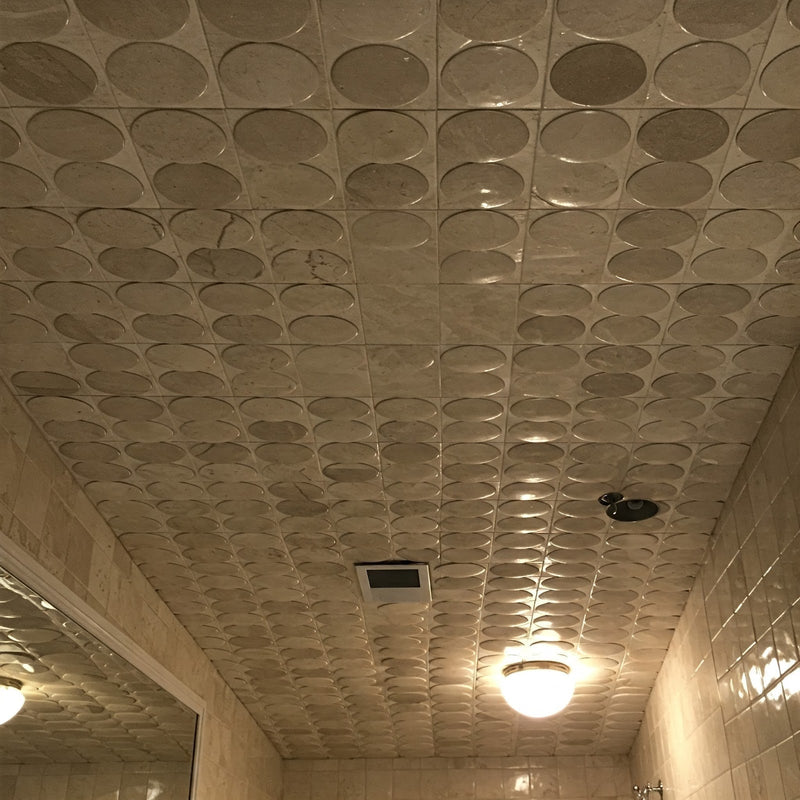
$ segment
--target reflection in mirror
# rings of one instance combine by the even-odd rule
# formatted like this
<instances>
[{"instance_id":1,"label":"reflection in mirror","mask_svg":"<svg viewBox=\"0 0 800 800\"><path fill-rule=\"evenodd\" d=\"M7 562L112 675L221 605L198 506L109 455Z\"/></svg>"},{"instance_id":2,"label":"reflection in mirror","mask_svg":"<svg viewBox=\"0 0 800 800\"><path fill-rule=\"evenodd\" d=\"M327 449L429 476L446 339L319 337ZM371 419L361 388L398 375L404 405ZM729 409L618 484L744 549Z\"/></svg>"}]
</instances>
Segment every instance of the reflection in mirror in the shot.
<instances>
[{"instance_id":1,"label":"reflection in mirror","mask_svg":"<svg viewBox=\"0 0 800 800\"><path fill-rule=\"evenodd\" d=\"M20 711L0 727L0 800L185 800L189 798L196 724L196 714L18 580L0 568L0 682L20 682L25 701Z\"/></svg>"}]
</instances>

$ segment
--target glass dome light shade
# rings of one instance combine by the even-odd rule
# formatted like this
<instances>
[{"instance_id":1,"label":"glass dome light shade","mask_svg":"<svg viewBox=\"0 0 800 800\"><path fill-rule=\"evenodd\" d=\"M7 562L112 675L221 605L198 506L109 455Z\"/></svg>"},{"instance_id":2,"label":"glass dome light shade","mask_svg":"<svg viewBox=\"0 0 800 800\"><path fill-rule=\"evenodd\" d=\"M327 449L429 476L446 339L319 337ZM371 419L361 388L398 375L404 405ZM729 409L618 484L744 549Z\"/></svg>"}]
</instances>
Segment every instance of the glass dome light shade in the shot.
<instances>
[{"instance_id":1,"label":"glass dome light shade","mask_svg":"<svg viewBox=\"0 0 800 800\"><path fill-rule=\"evenodd\" d=\"M515 711L525 716L538 718L550 716L562 710L569 703L574 691L574 680L567 665L556 661L524 661L505 666L500 689L506 701Z\"/></svg>"},{"instance_id":2,"label":"glass dome light shade","mask_svg":"<svg viewBox=\"0 0 800 800\"><path fill-rule=\"evenodd\" d=\"M0 677L0 724L7 722L19 712L24 703L24 696L21 690L22 683L14 679Z\"/></svg>"}]
</instances>

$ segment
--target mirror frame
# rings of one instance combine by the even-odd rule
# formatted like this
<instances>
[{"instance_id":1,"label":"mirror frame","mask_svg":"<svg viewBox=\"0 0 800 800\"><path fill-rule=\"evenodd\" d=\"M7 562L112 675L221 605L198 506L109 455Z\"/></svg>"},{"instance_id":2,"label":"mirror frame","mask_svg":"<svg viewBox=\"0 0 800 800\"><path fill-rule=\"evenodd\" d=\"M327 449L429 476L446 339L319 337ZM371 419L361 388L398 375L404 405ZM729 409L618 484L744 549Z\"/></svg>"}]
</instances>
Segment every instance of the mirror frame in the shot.
<instances>
[{"instance_id":1,"label":"mirror frame","mask_svg":"<svg viewBox=\"0 0 800 800\"><path fill-rule=\"evenodd\" d=\"M198 795L199 755L207 706L205 700L181 681L132 639L49 573L45 567L0 531L0 565L105 645L125 659L159 686L181 702L197 715L192 763L189 800L195 800Z\"/></svg>"}]
</instances>

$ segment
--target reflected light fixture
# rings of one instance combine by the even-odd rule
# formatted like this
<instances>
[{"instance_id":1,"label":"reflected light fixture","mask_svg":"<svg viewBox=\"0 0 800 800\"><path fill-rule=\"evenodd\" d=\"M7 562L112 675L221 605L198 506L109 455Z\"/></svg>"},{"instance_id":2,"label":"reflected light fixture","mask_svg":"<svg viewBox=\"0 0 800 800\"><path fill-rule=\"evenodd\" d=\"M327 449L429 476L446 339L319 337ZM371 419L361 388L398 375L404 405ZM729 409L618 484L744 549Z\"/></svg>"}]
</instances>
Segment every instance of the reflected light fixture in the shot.
<instances>
[{"instance_id":1,"label":"reflected light fixture","mask_svg":"<svg viewBox=\"0 0 800 800\"><path fill-rule=\"evenodd\" d=\"M21 690L23 683L15 679L0 676L0 724L7 722L19 712L24 703L24 696Z\"/></svg>"},{"instance_id":2,"label":"reflected light fixture","mask_svg":"<svg viewBox=\"0 0 800 800\"><path fill-rule=\"evenodd\" d=\"M566 707L573 695L575 683L569 666L563 662L546 660L530 660L517 662L504 667L502 672L501 691L507 703L516 711L525 716L538 718L551 716Z\"/></svg>"}]
</instances>

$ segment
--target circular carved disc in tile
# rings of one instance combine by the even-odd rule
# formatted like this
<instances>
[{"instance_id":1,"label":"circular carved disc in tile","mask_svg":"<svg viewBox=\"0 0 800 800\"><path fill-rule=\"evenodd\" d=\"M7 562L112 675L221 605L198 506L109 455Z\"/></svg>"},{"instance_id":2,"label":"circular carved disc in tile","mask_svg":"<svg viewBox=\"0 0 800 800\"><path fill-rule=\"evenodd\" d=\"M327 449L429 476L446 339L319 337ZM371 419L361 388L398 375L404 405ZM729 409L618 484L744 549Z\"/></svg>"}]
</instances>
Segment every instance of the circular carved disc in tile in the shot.
<instances>
[{"instance_id":1,"label":"circular carved disc in tile","mask_svg":"<svg viewBox=\"0 0 800 800\"><path fill-rule=\"evenodd\" d=\"M565 162L557 159L540 157L537 161L534 174L535 193L553 205L571 207L593 207L602 203L612 197L618 189L619 183L618 178L614 170L604 164L596 162L583 164Z\"/></svg>"},{"instance_id":2,"label":"circular carved disc in tile","mask_svg":"<svg viewBox=\"0 0 800 800\"><path fill-rule=\"evenodd\" d=\"M236 283L220 283L204 287L199 293L200 300L208 307L227 313L256 313L266 310L275 303L271 294L258 286Z\"/></svg>"},{"instance_id":3,"label":"circular carved disc in tile","mask_svg":"<svg viewBox=\"0 0 800 800\"><path fill-rule=\"evenodd\" d=\"M664 0L599 0L558 0L556 8L558 16L565 25L583 36L595 39L609 39L620 38L637 32L647 27L659 17L664 8Z\"/></svg>"},{"instance_id":4,"label":"circular carved disc in tile","mask_svg":"<svg viewBox=\"0 0 800 800\"><path fill-rule=\"evenodd\" d=\"M81 14L93 24L104 31L118 37L134 40L156 40L163 39L181 30L189 18L189 7L186 0L114 0L78 0L76 4Z\"/></svg>"},{"instance_id":5,"label":"circular carved disc in tile","mask_svg":"<svg viewBox=\"0 0 800 800\"><path fill-rule=\"evenodd\" d=\"M367 111L347 118L338 128L337 137L340 149L356 160L377 163L392 163L407 160L419 154L427 142L428 136L424 126L409 115L388 111Z\"/></svg>"},{"instance_id":6,"label":"circular carved disc in tile","mask_svg":"<svg viewBox=\"0 0 800 800\"><path fill-rule=\"evenodd\" d=\"M8 4L0 11L0 27L3 39L17 41L27 41L45 39L58 33L65 27L70 15L70 10L62 0L41 0L36 3L29 3L20 5Z\"/></svg>"},{"instance_id":7,"label":"circular carved disc in tile","mask_svg":"<svg viewBox=\"0 0 800 800\"><path fill-rule=\"evenodd\" d=\"M560 315L566 312L575 312L587 307L592 301L592 294L580 286L559 285L544 285L529 289L520 296L519 304L522 309L539 315L552 316Z\"/></svg>"},{"instance_id":8,"label":"circular carved disc in tile","mask_svg":"<svg viewBox=\"0 0 800 800\"><path fill-rule=\"evenodd\" d=\"M124 137L118 128L110 122L98 115L87 112L67 109L41 111L27 122L28 134L36 145L49 153L65 159L77 161L99 161L112 157L122 150L124 143Z\"/></svg>"},{"instance_id":9,"label":"circular carved disc in tile","mask_svg":"<svg viewBox=\"0 0 800 800\"><path fill-rule=\"evenodd\" d=\"M631 344L648 343L661 333L661 329L658 323L648 317L640 316L613 316L600 320L592 326L592 333L601 341L611 344Z\"/></svg>"},{"instance_id":10,"label":"circular carved disc in tile","mask_svg":"<svg viewBox=\"0 0 800 800\"><path fill-rule=\"evenodd\" d=\"M750 74L750 63L745 53L731 45L721 42L700 42L680 48L667 56L656 69L654 81L660 92L667 98L682 105L701 106L718 102L737 93L746 83Z\"/></svg>"},{"instance_id":11,"label":"circular carved disc in tile","mask_svg":"<svg viewBox=\"0 0 800 800\"><path fill-rule=\"evenodd\" d=\"M264 110L248 114L237 122L234 131L234 140L244 151L257 158L272 163L295 163L311 159L319 154L327 144L327 135L323 127L309 117L299 113L285 110Z\"/></svg>"},{"instance_id":12,"label":"circular carved disc in tile","mask_svg":"<svg viewBox=\"0 0 800 800\"><path fill-rule=\"evenodd\" d=\"M125 369L135 366L139 360L137 354L125 347L109 344L83 344L72 347L69 351L70 359L81 365L94 369L106 370Z\"/></svg>"},{"instance_id":13,"label":"circular carved disc in tile","mask_svg":"<svg viewBox=\"0 0 800 800\"><path fill-rule=\"evenodd\" d=\"M513 218L499 212L479 210L461 212L449 217L442 222L440 228L441 235L450 241L466 249L480 251L487 250L507 244L515 238L519 231L519 225Z\"/></svg>"},{"instance_id":14,"label":"circular carved disc in tile","mask_svg":"<svg viewBox=\"0 0 800 800\"><path fill-rule=\"evenodd\" d=\"M316 211L290 210L272 214L263 221L261 227L262 234L270 245L280 245L299 248L335 245L343 236L343 229L340 223L334 218Z\"/></svg>"},{"instance_id":15,"label":"circular carved disc in tile","mask_svg":"<svg viewBox=\"0 0 800 800\"><path fill-rule=\"evenodd\" d=\"M687 213L675 210L645 210L629 215L619 222L616 229L616 233L619 238L631 245L643 247L667 247L683 242L695 234L697 227L695 219Z\"/></svg>"},{"instance_id":16,"label":"circular carved disc in tile","mask_svg":"<svg viewBox=\"0 0 800 800\"><path fill-rule=\"evenodd\" d=\"M661 113L649 119L641 126L637 135L637 142L644 151L655 158L667 161L691 161L709 156L723 145L727 139L729 128L725 119L717 113L704 109L678 109Z\"/></svg>"},{"instance_id":17,"label":"circular carved disc in tile","mask_svg":"<svg viewBox=\"0 0 800 800\"><path fill-rule=\"evenodd\" d=\"M352 101L362 105L393 108L407 104L418 98L427 89L429 78L427 67L416 56L403 49L386 45L366 45L346 52L337 59L331 69L331 77L334 86L342 95Z\"/></svg>"},{"instance_id":18,"label":"circular carved disc in tile","mask_svg":"<svg viewBox=\"0 0 800 800\"><path fill-rule=\"evenodd\" d=\"M218 125L203 115L194 112L171 109L149 111L136 119L131 126L131 135L135 143L148 153L170 161L195 163L215 158L223 152L227 143L225 134Z\"/></svg>"},{"instance_id":19,"label":"circular carved disc in tile","mask_svg":"<svg viewBox=\"0 0 800 800\"><path fill-rule=\"evenodd\" d=\"M159 242L164 236L164 230L159 222L146 214L130 210L120 209L92 209L78 216L77 224L82 233L99 242L117 247L128 248L144 247Z\"/></svg>"},{"instance_id":20,"label":"circular carved disc in tile","mask_svg":"<svg viewBox=\"0 0 800 800\"><path fill-rule=\"evenodd\" d=\"M72 227L67 221L53 213L37 209L24 208L16 209L0 209L0 236L18 244L34 247L49 247L63 244L71 238L73 231Z\"/></svg>"},{"instance_id":21,"label":"circular carved disc in tile","mask_svg":"<svg viewBox=\"0 0 800 800\"><path fill-rule=\"evenodd\" d=\"M318 281L333 282L343 281L348 278L350 271L350 264L344 259L329 251L321 250L290 249L281 253L273 259L272 264L273 275L276 281L289 283Z\"/></svg>"},{"instance_id":22,"label":"circular carved disc in tile","mask_svg":"<svg viewBox=\"0 0 800 800\"><path fill-rule=\"evenodd\" d=\"M153 183L156 189L169 200L181 206L212 209L234 202L240 197L241 186L237 178L227 171L212 164L204 163L195 163L185 164L173 163L163 167L156 172L153 178Z\"/></svg>"},{"instance_id":23,"label":"circular carved disc in tile","mask_svg":"<svg viewBox=\"0 0 800 800\"><path fill-rule=\"evenodd\" d=\"M571 112L558 117L546 125L539 136L542 147L550 154L570 162L586 162L603 159L617 152L626 146L630 138L630 127L621 117L606 111L587 110Z\"/></svg>"},{"instance_id":24,"label":"circular carved disc in tile","mask_svg":"<svg viewBox=\"0 0 800 800\"><path fill-rule=\"evenodd\" d=\"M679 254L669 249L657 248L647 249L630 249L617 254L610 259L608 266L609 272L622 280L633 282L654 283L673 277L683 268L683 260Z\"/></svg>"},{"instance_id":25,"label":"circular carved disc in tile","mask_svg":"<svg viewBox=\"0 0 800 800\"><path fill-rule=\"evenodd\" d=\"M200 0L198 4L204 16L218 28L237 38L252 41L268 41L285 38L299 31L307 22L309 15L309 5L307 0L271 0L268 11L258 2L251 0Z\"/></svg>"},{"instance_id":26,"label":"circular carved disc in tile","mask_svg":"<svg viewBox=\"0 0 800 800\"><path fill-rule=\"evenodd\" d=\"M136 202L143 196L144 188L141 183L135 176L123 169L112 164L85 161L66 164L56 171L53 180L61 192L83 204L92 206L113 207L129 205Z\"/></svg>"},{"instance_id":27,"label":"circular carved disc in tile","mask_svg":"<svg viewBox=\"0 0 800 800\"><path fill-rule=\"evenodd\" d=\"M443 204L451 207L468 208L493 208L509 204L520 196L524 189L524 180L518 172L505 165L490 163L472 163L462 165L447 172L440 181L440 188Z\"/></svg>"},{"instance_id":28,"label":"circular carved disc in tile","mask_svg":"<svg viewBox=\"0 0 800 800\"><path fill-rule=\"evenodd\" d=\"M626 346L607 346L597 348L589 352L586 356L586 362L593 368L607 372L633 372L644 368L651 362L652 357L648 351L638 347Z\"/></svg>"},{"instance_id":29,"label":"circular carved disc in tile","mask_svg":"<svg viewBox=\"0 0 800 800\"><path fill-rule=\"evenodd\" d=\"M777 208L795 208L800 206L800 169L790 163L778 162L753 162L730 172L720 182L719 191L730 203L748 208L772 207Z\"/></svg>"},{"instance_id":30,"label":"circular carved disc in tile","mask_svg":"<svg viewBox=\"0 0 800 800\"><path fill-rule=\"evenodd\" d=\"M0 163L0 204L7 206L28 206L40 203L45 197L47 193L47 185L35 173L13 164L5 163Z\"/></svg>"},{"instance_id":31,"label":"circular carved disc in tile","mask_svg":"<svg viewBox=\"0 0 800 800\"><path fill-rule=\"evenodd\" d=\"M380 211L364 215L356 220L352 226L353 238L358 242L377 249L402 250L420 246L430 239L431 229L425 220L413 214L396 211Z\"/></svg>"},{"instance_id":32,"label":"circular carved disc in tile","mask_svg":"<svg viewBox=\"0 0 800 800\"><path fill-rule=\"evenodd\" d=\"M322 4L322 10L325 20L333 29L359 41L372 42L382 42L400 39L416 31L425 21L430 8L429 0L409 0L400 5L391 0L372 0L368 3L356 2L352 0L326 0Z\"/></svg>"},{"instance_id":33,"label":"circular carved disc in tile","mask_svg":"<svg viewBox=\"0 0 800 800\"><path fill-rule=\"evenodd\" d=\"M698 164L679 162L663 162L645 166L633 174L627 182L627 189L632 197L644 205L666 208L689 205L703 198L709 191L713 183L712 175Z\"/></svg>"},{"instance_id":34,"label":"circular carved disc in tile","mask_svg":"<svg viewBox=\"0 0 800 800\"><path fill-rule=\"evenodd\" d=\"M726 247L739 248L757 247L775 239L782 233L784 226L783 220L776 214L765 210L734 210L719 215L710 220L704 227L703 231L706 238L715 243Z\"/></svg>"},{"instance_id":35,"label":"circular carved disc in tile","mask_svg":"<svg viewBox=\"0 0 800 800\"><path fill-rule=\"evenodd\" d=\"M25 42L11 43L0 51L0 83L21 97L41 104L68 105L82 101L94 93L97 83L97 77L91 66L74 54L61 48L39 42Z\"/></svg>"},{"instance_id":36,"label":"circular carved disc in tile","mask_svg":"<svg viewBox=\"0 0 800 800\"><path fill-rule=\"evenodd\" d=\"M332 199L336 193L336 185L329 175L319 169L303 164L289 164L285 165L261 165L249 171L246 177L251 198L255 206L261 208L272 208L289 206L296 207L315 207L323 205Z\"/></svg>"},{"instance_id":37,"label":"circular carved disc in tile","mask_svg":"<svg viewBox=\"0 0 800 800\"><path fill-rule=\"evenodd\" d=\"M91 262L81 254L68 249L60 248L25 247L16 251L13 256L14 264L35 277L51 280L79 280L87 276L91 271Z\"/></svg>"},{"instance_id":38,"label":"circular carved disc in tile","mask_svg":"<svg viewBox=\"0 0 800 800\"><path fill-rule=\"evenodd\" d=\"M295 311L307 314L333 314L345 312L354 306L354 297L350 292L340 287L329 285L300 284L286 289L281 293L280 298L282 304Z\"/></svg>"},{"instance_id":39,"label":"circular carved disc in tile","mask_svg":"<svg viewBox=\"0 0 800 800\"><path fill-rule=\"evenodd\" d=\"M635 93L644 82L647 75L647 68L643 60L634 50L619 44L598 43L581 46L566 53L557 60L550 73L550 83L559 96L574 103L587 106L606 105L617 103Z\"/></svg>"},{"instance_id":40,"label":"circular carved disc in tile","mask_svg":"<svg viewBox=\"0 0 800 800\"><path fill-rule=\"evenodd\" d=\"M751 120L740 129L736 138L737 144L742 151L752 158L767 161L786 161L800 157L800 110L777 110L760 115Z\"/></svg>"},{"instance_id":41,"label":"circular carved disc in tile","mask_svg":"<svg viewBox=\"0 0 800 800\"><path fill-rule=\"evenodd\" d=\"M685 342L691 344L716 344L725 342L735 335L738 329L736 323L726 317L709 315L687 317L674 323L669 329L670 335L680 342Z\"/></svg>"},{"instance_id":42,"label":"circular carved disc in tile","mask_svg":"<svg viewBox=\"0 0 800 800\"><path fill-rule=\"evenodd\" d=\"M138 42L121 47L110 55L106 64L106 71L111 82L124 93L149 105L166 105L186 103L198 98L207 90L208 76L203 65L186 51L164 44L149 42Z\"/></svg>"},{"instance_id":43,"label":"circular carved disc in tile","mask_svg":"<svg viewBox=\"0 0 800 800\"><path fill-rule=\"evenodd\" d=\"M176 313L192 305L193 299L192 295L177 286L171 284L154 282L155 283L129 283L122 286L116 291L117 298L127 306L136 310L160 314L169 314Z\"/></svg>"},{"instance_id":44,"label":"circular carved disc in tile","mask_svg":"<svg viewBox=\"0 0 800 800\"><path fill-rule=\"evenodd\" d=\"M672 373L660 377L653 381L652 388L659 394L669 397L691 397L706 394L714 389L716 382L712 377L701 373Z\"/></svg>"},{"instance_id":45,"label":"circular carved disc in tile","mask_svg":"<svg viewBox=\"0 0 800 800\"><path fill-rule=\"evenodd\" d=\"M749 325L746 330L747 335L752 341L764 344L776 345L795 346L800 342L800 320L796 316L788 317L772 316L758 320Z\"/></svg>"},{"instance_id":46,"label":"circular carved disc in tile","mask_svg":"<svg viewBox=\"0 0 800 800\"><path fill-rule=\"evenodd\" d=\"M629 395L638 392L644 385L644 381L638 376L628 373L607 373L603 372L588 376L582 381L581 385L587 392L604 397L616 397Z\"/></svg>"},{"instance_id":47,"label":"circular carved disc in tile","mask_svg":"<svg viewBox=\"0 0 800 800\"><path fill-rule=\"evenodd\" d=\"M186 316L175 314L160 315L156 314L143 314L135 319L132 324L135 331L144 337L153 341L159 341L167 343L179 343L201 340L204 334L203 327L196 321Z\"/></svg>"},{"instance_id":48,"label":"circular carved disc in tile","mask_svg":"<svg viewBox=\"0 0 800 800\"><path fill-rule=\"evenodd\" d=\"M19 149L21 141L16 131L9 125L4 122L0 122L0 158L5 159L15 154Z\"/></svg>"},{"instance_id":49,"label":"circular carved disc in tile","mask_svg":"<svg viewBox=\"0 0 800 800\"><path fill-rule=\"evenodd\" d=\"M495 283L512 277L516 270L516 263L513 258L503 253L492 251L460 251L449 256L441 263L439 279L443 283L459 283L474 284Z\"/></svg>"},{"instance_id":50,"label":"circular carved disc in tile","mask_svg":"<svg viewBox=\"0 0 800 800\"><path fill-rule=\"evenodd\" d=\"M775 265L775 270L783 279L793 281L800 281L800 249L789 253L781 257Z\"/></svg>"},{"instance_id":51,"label":"circular carved disc in tile","mask_svg":"<svg viewBox=\"0 0 800 800\"><path fill-rule=\"evenodd\" d=\"M124 326L115 320L105 315L91 313L61 314L54 322L54 327L64 336L80 341L114 341L122 338L125 330Z\"/></svg>"},{"instance_id":52,"label":"circular carved disc in tile","mask_svg":"<svg viewBox=\"0 0 800 800\"><path fill-rule=\"evenodd\" d=\"M670 300L669 295L663 290L655 286L628 284L624 284L608 288L602 291L598 297L598 301L602 306L610 311L620 314L638 314L642 312L654 313L666 307Z\"/></svg>"},{"instance_id":53,"label":"circular carved disc in tile","mask_svg":"<svg viewBox=\"0 0 800 800\"><path fill-rule=\"evenodd\" d=\"M252 225L245 219L236 214L220 210L190 210L177 213L169 222L170 231L179 238L190 243L216 249L243 246L252 240L254 233Z\"/></svg>"},{"instance_id":54,"label":"circular carved disc in tile","mask_svg":"<svg viewBox=\"0 0 800 800\"><path fill-rule=\"evenodd\" d=\"M548 4L543 0L530 0L524 3L517 0L500 0L488 5L479 0L441 0L439 11L442 20L453 30L471 40L489 42L501 42L521 36L537 24L545 13Z\"/></svg>"},{"instance_id":55,"label":"circular carved disc in tile","mask_svg":"<svg viewBox=\"0 0 800 800\"><path fill-rule=\"evenodd\" d=\"M739 281L749 281L764 271L768 263L766 257L758 251L750 249L730 248L719 248L704 253L696 258L692 263L692 271L700 278L705 280L732 283Z\"/></svg>"},{"instance_id":56,"label":"circular carved disc in tile","mask_svg":"<svg viewBox=\"0 0 800 800\"><path fill-rule=\"evenodd\" d=\"M800 286L794 285L785 285L776 287L765 292L759 299L759 304L765 311L779 316L794 317L800 315Z\"/></svg>"},{"instance_id":57,"label":"circular carved disc in tile","mask_svg":"<svg viewBox=\"0 0 800 800\"><path fill-rule=\"evenodd\" d=\"M482 106L495 107L511 105L523 99L535 89L539 78L538 70L535 64L527 55L513 48L502 46L481 45L464 50L451 57L444 66L441 75L441 85L452 97L467 106Z\"/></svg>"},{"instance_id":58,"label":"circular carved disc in tile","mask_svg":"<svg viewBox=\"0 0 800 800\"><path fill-rule=\"evenodd\" d=\"M677 372L706 372L722 365L726 357L725 353L716 348L705 346L680 346L669 349L658 357L659 363L665 367Z\"/></svg>"},{"instance_id":59,"label":"circular carved disc in tile","mask_svg":"<svg viewBox=\"0 0 800 800\"><path fill-rule=\"evenodd\" d=\"M574 211L560 211L547 214L533 221L530 226L529 231L534 244L556 249L579 252L597 246L605 244L608 227L607 221L598 214L587 211L576 210Z\"/></svg>"},{"instance_id":60,"label":"circular carved disc in tile","mask_svg":"<svg viewBox=\"0 0 800 800\"><path fill-rule=\"evenodd\" d=\"M674 7L674 16L679 25L690 33L703 39L727 39L737 37L749 32L763 23L772 15L776 5L775 0L676 0Z\"/></svg>"},{"instance_id":61,"label":"circular carved disc in tile","mask_svg":"<svg viewBox=\"0 0 800 800\"><path fill-rule=\"evenodd\" d=\"M790 349L782 346L766 346L751 347L737 353L733 359L733 363L738 367L749 372L764 373L775 373L782 374L788 364L792 354Z\"/></svg>"},{"instance_id":62,"label":"circular carved disc in tile","mask_svg":"<svg viewBox=\"0 0 800 800\"><path fill-rule=\"evenodd\" d=\"M201 371L212 369L215 364L214 355L209 351L197 346L182 344L160 344L147 348L146 355L148 362L157 366L169 369Z\"/></svg>"},{"instance_id":63,"label":"circular carved disc in tile","mask_svg":"<svg viewBox=\"0 0 800 800\"><path fill-rule=\"evenodd\" d=\"M518 328L518 335L527 342L542 344L548 344L572 342L580 338L585 330L585 324L576 318L568 315L557 315L553 316L542 316L529 319L521 323Z\"/></svg>"},{"instance_id":64,"label":"circular carved disc in tile","mask_svg":"<svg viewBox=\"0 0 800 800\"><path fill-rule=\"evenodd\" d=\"M514 364L517 368L530 372L558 372L568 370L575 366L580 360L578 353L567 347L556 345L548 345L548 346L530 347L518 351L514 357Z\"/></svg>"},{"instance_id":65,"label":"circular carved disc in tile","mask_svg":"<svg viewBox=\"0 0 800 800\"><path fill-rule=\"evenodd\" d=\"M346 179L346 188L351 205L363 208L388 208L413 205L421 200L428 191L428 181L422 173L406 165L400 164L368 164L353 171Z\"/></svg>"},{"instance_id":66,"label":"circular carved disc in tile","mask_svg":"<svg viewBox=\"0 0 800 800\"><path fill-rule=\"evenodd\" d=\"M297 318L289 324L289 329L293 337L299 341L317 344L341 344L354 340L359 334L358 328L347 320L334 316L307 316Z\"/></svg>"},{"instance_id":67,"label":"circular carved disc in tile","mask_svg":"<svg viewBox=\"0 0 800 800\"><path fill-rule=\"evenodd\" d=\"M528 128L522 120L508 112L488 110L479 110L459 113L446 120L439 129L438 144L442 156L459 160L484 163L498 161L512 156L521 151L528 142L529 134Z\"/></svg>"},{"instance_id":68,"label":"circular carved disc in tile","mask_svg":"<svg viewBox=\"0 0 800 800\"><path fill-rule=\"evenodd\" d=\"M280 325L265 317L258 315L241 315L231 314L217 319L212 326L216 333L232 341L247 344L258 344L264 342L276 341L280 339L283 333Z\"/></svg>"},{"instance_id":69,"label":"circular carved disc in tile","mask_svg":"<svg viewBox=\"0 0 800 800\"><path fill-rule=\"evenodd\" d=\"M294 49L279 44L243 44L232 49L223 56L219 66L220 78L224 87L235 94L263 106L281 107L294 105L305 101L317 91L320 80L317 68L306 56Z\"/></svg>"}]
</instances>

